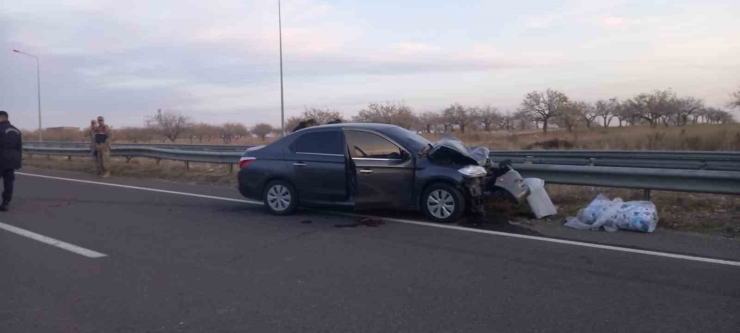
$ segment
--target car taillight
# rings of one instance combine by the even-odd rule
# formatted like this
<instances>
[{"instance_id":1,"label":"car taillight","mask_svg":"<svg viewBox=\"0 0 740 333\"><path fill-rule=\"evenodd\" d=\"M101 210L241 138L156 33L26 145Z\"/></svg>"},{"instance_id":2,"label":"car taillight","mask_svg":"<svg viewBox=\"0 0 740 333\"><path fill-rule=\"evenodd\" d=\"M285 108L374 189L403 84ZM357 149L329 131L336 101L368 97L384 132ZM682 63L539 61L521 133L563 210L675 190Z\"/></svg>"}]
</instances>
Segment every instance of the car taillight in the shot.
<instances>
[{"instance_id":1,"label":"car taillight","mask_svg":"<svg viewBox=\"0 0 740 333\"><path fill-rule=\"evenodd\" d=\"M241 157L239 164L239 168L242 169L246 167L253 162L256 161L256 158L250 157L243 157L242 159Z\"/></svg>"}]
</instances>

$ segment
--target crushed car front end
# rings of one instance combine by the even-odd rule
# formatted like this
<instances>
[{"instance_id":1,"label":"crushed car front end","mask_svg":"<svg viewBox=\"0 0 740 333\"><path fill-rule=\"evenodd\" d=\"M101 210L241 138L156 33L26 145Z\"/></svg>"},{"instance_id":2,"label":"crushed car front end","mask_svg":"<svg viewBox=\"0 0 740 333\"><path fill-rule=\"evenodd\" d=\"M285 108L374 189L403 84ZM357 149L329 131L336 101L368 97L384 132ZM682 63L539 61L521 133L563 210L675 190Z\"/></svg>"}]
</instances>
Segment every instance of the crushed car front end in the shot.
<instances>
[{"instance_id":1,"label":"crushed car front end","mask_svg":"<svg viewBox=\"0 0 740 333\"><path fill-rule=\"evenodd\" d=\"M448 137L441 140L420 154L426 156L430 163L436 166L454 170L458 175L459 188L465 196L468 213L480 215L484 214L483 200L485 196L501 196L518 204L529 195L529 190L520 174L512 168L508 162L493 166L490 162L488 149L484 147L468 147L454 137Z\"/></svg>"}]
</instances>

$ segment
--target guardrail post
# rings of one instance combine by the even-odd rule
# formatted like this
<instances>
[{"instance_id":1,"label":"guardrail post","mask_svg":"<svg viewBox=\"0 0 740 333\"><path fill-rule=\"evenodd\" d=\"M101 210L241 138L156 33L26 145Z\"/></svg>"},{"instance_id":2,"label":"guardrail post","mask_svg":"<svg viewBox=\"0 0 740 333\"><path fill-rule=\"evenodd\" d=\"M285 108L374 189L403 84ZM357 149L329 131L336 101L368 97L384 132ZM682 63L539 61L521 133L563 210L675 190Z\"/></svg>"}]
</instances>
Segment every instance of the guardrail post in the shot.
<instances>
[{"instance_id":1,"label":"guardrail post","mask_svg":"<svg viewBox=\"0 0 740 333\"><path fill-rule=\"evenodd\" d=\"M132 158L131 156L126 156L126 163L130 163L130 162Z\"/></svg>"},{"instance_id":2,"label":"guardrail post","mask_svg":"<svg viewBox=\"0 0 740 333\"><path fill-rule=\"evenodd\" d=\"M650 201L651 191L650 189L644 189L643 192L643 197L644 201Z\"/></svg>"},{"instance_id":3,"label":"guardrail post","mask_svg":"<svg viewBox=\"0 0 740 333\"><path fill-rule=\"evenodd\" d=\"M67 160L70 161L72 160L72 156L70 156L72 155L68 156Z\"/></svg>"},{"instance_id":4,"label":"guardrail post","mask_svg":"<svg viewBox=\"0 0 740 333\"><path fill-rule=\"evenodd\" d=\"M190 163L189 161L185 161L185 170L190 170Z\"/></svg>"},{"instance_id":5,"label":"guardrail post","mask_svg":"<svg viewBox=\"0 0 740 333\"><path fill-rule=\"evenodd\" d=\"M589 158L589 161L588 166L595 166L595 158Z\"/></svg>"},{"instance_id":6,"label":"guardrail post","mask_svg":"<svg viewBox=\"0 0 740 333\"><path fill-rule=\"evenodd\" d=\"M230 163L229 164L229 172L230 174L233 173L234 168L234 164Z\"/></svg>"}]
</instances>

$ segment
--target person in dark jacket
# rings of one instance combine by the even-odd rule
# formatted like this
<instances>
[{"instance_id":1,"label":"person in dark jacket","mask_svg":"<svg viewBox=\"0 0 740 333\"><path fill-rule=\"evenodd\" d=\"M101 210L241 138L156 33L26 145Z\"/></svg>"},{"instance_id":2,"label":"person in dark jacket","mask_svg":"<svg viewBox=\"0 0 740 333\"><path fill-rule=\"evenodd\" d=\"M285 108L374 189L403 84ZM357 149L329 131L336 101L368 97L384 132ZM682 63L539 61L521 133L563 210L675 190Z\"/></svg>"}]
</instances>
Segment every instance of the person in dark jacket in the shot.
<instances>
[{"instance_id":1,"label":"person in dark jacket","mask_svg":"<svg viewBox=\"0 0 740 333\"><path fill-rule=\"evenodd\" d=\"M317 121L314 119L309 119L305 121L301 121L298 126L293 129L291 133L306 128L316 126L318 125Z\"/></svg>"},{"instance_id":2,"label":"person in dark jacket","mask_svg":"<svg viewBox=\"0 0 740 333\"><path fill-rule=\"evenodd\" d=\"M0 211L8 211L10 202L13 195L13 186L15 178L15 170L20 169L22 161L22 137L21 132L8 121L9 115L4 111L0 111L0 172L2 174L4 189L2 193L2 203L0 206Z\"/></svg>"}]
</instances>

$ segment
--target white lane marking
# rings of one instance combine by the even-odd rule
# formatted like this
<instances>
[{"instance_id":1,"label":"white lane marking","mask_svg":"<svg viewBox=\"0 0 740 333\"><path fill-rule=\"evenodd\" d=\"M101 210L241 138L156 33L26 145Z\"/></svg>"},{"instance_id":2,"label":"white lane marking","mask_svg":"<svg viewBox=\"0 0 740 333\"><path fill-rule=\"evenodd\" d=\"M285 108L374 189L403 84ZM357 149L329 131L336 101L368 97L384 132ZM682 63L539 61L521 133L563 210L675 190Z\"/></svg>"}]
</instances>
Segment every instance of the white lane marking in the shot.
<instances>
[{"instance_id":1,"label":"white lane marking","mask_svg":"<svg viewBox=\"0 0 740 333\"><path fill-rule=\"evenodd\" d=\"M261 202L250 200L236 199L189 193L157 189L153 188L133 186L117 184L83 180L49 176L17 172L14 174L19 175L59 180L75 182L88 184L101 185L115 187L131 189L149 191L153 192L171 194L195 197L209 199L244 203L258 205L263 205L263 203Z\"/></svg>"},{"instance_id":2,"label":"white lane marking","mask_svg":"<svg viewBox=\"0 0 740 333\"><path fill-rule=\"evenodd\" d=\"M354 217L381 219L387 221L424 226L446 229L479 233L516 238L577 246L609 250L621 252L634 253L662 257L726 265L735 266L740 267L740 262L727 260L707 258L687 255L683 255L663 252L626 248L615 246L597 244L534 236L524 235L463 227L451 225L436 224L425 222L409 220L362 215L349 213L331 212L332 214L349 216ZM328 213L325 210L320 212Z\"/></svg>"},{"instance_id":3,"label":"white lane marking","mask_svg":"<svg viewBox=\"0 0 740 333\"><path fill-rule=\"evenodd\" d=\"M469 232L515 238L591 248L647 255L668 258L725 265L740 267L740 262L734 261L693 256L646 250L634 249L608 245L604 245L550 238L509 233L456 226L409 220L373 216L349 213L322 211L320 212L343 216L381 219L386 221L437 228ZM250 200L243 200L181 192L171 191L142 187L115 184L57 177L23 173L15 173L20 175L60 180L83 183L116 187L148 191L227 201L245 203L257 205L262 205L263 203Z\"/></svg>"},{"instance_id":4,"label":"white lane marking","mask_svg":"<svg viewBox=\"0 0 740 333\"><path fill-rule=\"evenodd\" d=\"M78 254L91 258L97 258L104 257L107 255L91 250L87 249L71 244L33 232L10 225L2 223L0 223L0 228L5 230L31 239L57 247Z\"/></svg>"}]
</instances>

